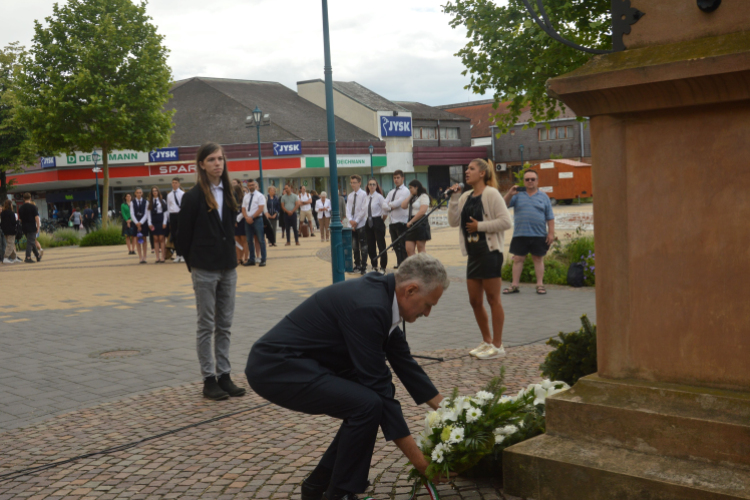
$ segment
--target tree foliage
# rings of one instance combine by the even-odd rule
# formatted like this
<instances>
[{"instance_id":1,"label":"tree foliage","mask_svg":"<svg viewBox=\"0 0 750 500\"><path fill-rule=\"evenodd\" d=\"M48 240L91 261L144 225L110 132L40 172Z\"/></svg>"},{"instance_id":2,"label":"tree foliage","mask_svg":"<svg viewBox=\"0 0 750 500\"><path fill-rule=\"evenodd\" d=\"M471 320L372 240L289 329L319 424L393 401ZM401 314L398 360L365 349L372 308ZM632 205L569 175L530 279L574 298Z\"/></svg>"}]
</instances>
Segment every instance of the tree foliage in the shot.
<instances>
[{"instance_id":1,"label":"tree foliage","mask_svg":"<svg viewBox=\"0 0 750 500\"><path fill-rule=\"evenodd\" d=\"M64 5L54 4L52 16L46 18L46 27L36 21L33 42L22 79L22 114L36 143L42 148L61 153L102 149L103 193L102 214L106 225L109 180L108 153L114 150L127 149L147 151L168 145L172 127L171 113L162 110L170 96L171 71L166 61L168 51L146 12L146 2L135 4L130 0L70 0Z\"/></svg>"},{"instance_id":2,"label":"tree foliage","mask_svg":"<svg viewBox=\"0 0 750 500\"><path fill-rule=\"evenodd\" d=\"M9 184L6 180L7 173L20 170L23 165L33 164L36 160L35 149L28 132L19 119L18 91L17 86L22 69L22 60L26 53L24 48L15 42L0 50L0 200L5 198Z\"/></svg>"},{"instance_id":3,"label":"tree foliage","mask_svg":"<svg viewBox=\"0 0 750 500\"><path fill-rule=\"evenodd\" d=\"M451 27L465 26L470 41L457 53L466 68L463 74L470 74L470 83L465 87L478 94L493 93L496 110L501 102L511 101L506 113L494 115L500 133L505 133L516 123L522 111L528 108L531 114L531 126L540 121L548 121L558 117L562 109L562 104L547 94L545 84L548 79L570 72L588 61L591 55L567 46L551 38L537 26L521 0L508 0L506 5L500 5L491 0L454 0L443 6L444 12L452 15ZM610 0L542 0L550 20L557 31L565 38L583 46L600 49L611 49ZM531 5L536 6L536 1L530 0Z\"/></svg>"}]
</instances>

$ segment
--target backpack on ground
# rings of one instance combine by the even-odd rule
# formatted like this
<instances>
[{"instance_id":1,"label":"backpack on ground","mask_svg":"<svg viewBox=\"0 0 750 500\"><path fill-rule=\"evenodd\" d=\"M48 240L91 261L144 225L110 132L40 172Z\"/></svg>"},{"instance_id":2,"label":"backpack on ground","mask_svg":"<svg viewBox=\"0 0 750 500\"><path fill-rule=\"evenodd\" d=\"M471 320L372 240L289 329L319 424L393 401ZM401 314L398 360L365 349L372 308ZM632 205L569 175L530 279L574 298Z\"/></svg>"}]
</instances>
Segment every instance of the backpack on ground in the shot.
<instances>
[{"instance_id":1,"label":"backpack on ground","mask_svg":"<svg viewBox=\"0 0 750 500\"><path fill-rule=\"evenodd\" d=\"M585 278L584 269L584 264L580 262L577 262L570 265L567 275L567 281L569 286L576 287L583 287Z\"/></svg>"}]
</instances>

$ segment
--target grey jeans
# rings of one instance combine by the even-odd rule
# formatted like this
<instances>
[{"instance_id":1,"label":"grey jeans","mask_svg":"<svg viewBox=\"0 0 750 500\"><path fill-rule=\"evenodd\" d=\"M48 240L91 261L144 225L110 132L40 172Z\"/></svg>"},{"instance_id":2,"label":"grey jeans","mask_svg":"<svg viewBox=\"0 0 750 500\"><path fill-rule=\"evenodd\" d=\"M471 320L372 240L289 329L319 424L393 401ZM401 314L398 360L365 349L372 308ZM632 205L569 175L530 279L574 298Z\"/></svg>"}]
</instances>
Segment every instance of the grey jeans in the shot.
<instances>
[{"instance_id":1,"label":"grey jeans","mask_svg":"<svg viewBox=\"0 0 750 500\"><path fill-rule=\"evenodd\" d=\"M230 334L233 318L237 277L236 270L212 271L193 268L191 274L196 297L197 315L197 351L202 375L204 380L209 377L230 373L231 369L229 358Z\"/></svg>"},{"instance_id":2,"label":"grey jeans","mask_svg":"<svg viewBox=\"0 0 750 500\"><path fill-rule=\"evenodd\" d=\"M27 242L26 245L26 259L30 259L32 252L38 259L40 255L36 247L36 232L32 232L30 233L26 233Z\"/></svg>"}]
</instances>

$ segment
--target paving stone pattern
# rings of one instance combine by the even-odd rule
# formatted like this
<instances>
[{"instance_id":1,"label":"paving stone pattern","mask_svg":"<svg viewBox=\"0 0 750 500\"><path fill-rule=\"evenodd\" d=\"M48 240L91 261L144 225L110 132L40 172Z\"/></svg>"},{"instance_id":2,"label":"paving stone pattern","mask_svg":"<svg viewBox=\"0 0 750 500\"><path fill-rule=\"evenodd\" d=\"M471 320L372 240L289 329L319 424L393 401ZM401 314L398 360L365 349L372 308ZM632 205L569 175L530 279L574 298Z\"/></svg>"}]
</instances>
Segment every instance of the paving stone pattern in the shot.
<instances>
[{"instance_id":1,"label":"paving stone pattern","mask_svg":"<svg viewBox=\"0 0 750 500\"><path fill-rule=\"evenodd\" d=\"M246 397L211 403L201 397L198 382L171 388L163 388L61 415L38 424L0 434L0 475L132 442L170 430L243 410L247 411L145 442L126 450L84 459L49 470L0 483L0 499L174 499L277 499L298 498L300 482L314 467L336 432L339 422L328 417L298 414L273 405L252 409L265 401L250 391ZM425 370L444 394L455 386L464 394L474 393L505 367L507 392L512 393L539 379L538 365L549 350L545 344L510 348L505 358L489 362L467 356L464 350L447 349L419 353L447 358L444 363L424 362ZM386 443L380 434L371 464L369 493L378 499L406 500L411 486L406 480L410 467L393 443ZM444 500L500 500L513 498L504 495L496 479L466 480L459 478L454 485L440 485L439 490ZM413 433L420 432L427 406L415 406L398 380L394 378L403 409ZM246 382L238 378L237 382L246 387ZM420 499L427 498L423 490Z\"/></svg>"}]
</instances>

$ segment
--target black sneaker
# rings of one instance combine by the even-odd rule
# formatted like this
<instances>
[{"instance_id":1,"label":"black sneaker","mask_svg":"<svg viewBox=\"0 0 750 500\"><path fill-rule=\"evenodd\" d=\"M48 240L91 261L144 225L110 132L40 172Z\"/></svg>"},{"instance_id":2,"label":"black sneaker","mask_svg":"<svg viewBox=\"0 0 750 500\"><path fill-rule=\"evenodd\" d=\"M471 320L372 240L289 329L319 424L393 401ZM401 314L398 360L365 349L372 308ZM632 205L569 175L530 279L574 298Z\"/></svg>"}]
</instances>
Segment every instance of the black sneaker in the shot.
<instances>
[{"instance_id":1,"label":"black sneaker","mask_svg":"<svg viewBox=\"0 0 750 500\"><path fill-rule=\"evenodd\" d=\"M238 387L234 384L230 377L229 373L221 375L218 379L218 387L226 393L233 397L240 397L246 395L246 389Z\"/></svg>"},{"instance_id":2,"label":"black sneaker","mask_svg":"<svg viewBox=\"0 0 750 500\"><path fill-rule=\"evenodd\" d=\"M223 390L219 385L215 377L210 377L204 380L203 396L207 398L215 401L224 400L229 398L229 394Z\"/></svg>"},{"instance_id":3,"label":"black sneaker","mask_svg":"<svg viewBox=\"0 0 750 500\"><path fill-rule=\"evenodd\" d=\"M329 485L316 485L309 482L307 477L302 483L301 488L301 500L324 500L324 495Z\"/></svg>"},{"instance_id":4,"label":"black sneaker","mask_svg":"<svg viewBox=\"0 0 750 500\"><path fill-rule=\"evenodd\" d=\"M24 262L27 263L35 263L34 259L33 261L29 256L29 258L25 258Z\"/></svg>"},{"instance_id":5,"label":"black sneaker","mask_svg":"<svg viewBox=\"0 0 750 500\"><path fill-rule=\"evenodd\" d=\"M259 267L265 267L266 265L266 261L262 261L259 263Z\"/></svg>"}]
</instances>

